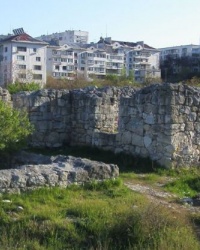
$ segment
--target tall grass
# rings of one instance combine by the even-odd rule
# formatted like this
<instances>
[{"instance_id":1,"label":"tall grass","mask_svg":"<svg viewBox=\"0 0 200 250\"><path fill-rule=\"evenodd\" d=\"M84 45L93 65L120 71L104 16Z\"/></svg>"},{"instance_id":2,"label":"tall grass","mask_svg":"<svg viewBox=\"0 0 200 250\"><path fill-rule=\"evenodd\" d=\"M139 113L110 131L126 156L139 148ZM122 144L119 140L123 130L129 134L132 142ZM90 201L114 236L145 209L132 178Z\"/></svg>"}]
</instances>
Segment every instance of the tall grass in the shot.
<instances>
[{"instance_id":1,"label":"tall grass","mask_svg":"<svg viewBox=\"0 0 200 250\"><path fill-rule=\"evenodd\" d=\"M200 247L192 231L192 227L182 215L173 213L168 209L150 204L142 195L132 192L124 186L120 179L97 183L96 182L82 186L73 185L65 189L57 188L43 188L19 195L3 194L0 200L0 249L28 249L32 250L41 249L53 250L74 249L131 249L183 249L187 250L192 249L196 250ZM2 201L6 199L10 199L10 204ZM23 211L17 208L22 205Z\"/></svg>"},{"instance_id":2,"label":"tall grass","mask_svg":"<svg viewBox=\"0 0 200 250\"><path fill-rule=\"evenodd\" d=\"M84 88L90 86L103 87L108 86L125 87L123 86L141 87L141 84L136 83L131 81L127 79L122 79L119 77L118 76L111 78L102 79L94 78L94 80L89 82L84 79L79 79L69 80L64 78L62 79L56 79L50 76L48 77L47 78L47 82L45 86L45 88L62 89L69 89L69 90L73 89Z\"/></svg>"}]
</instances>

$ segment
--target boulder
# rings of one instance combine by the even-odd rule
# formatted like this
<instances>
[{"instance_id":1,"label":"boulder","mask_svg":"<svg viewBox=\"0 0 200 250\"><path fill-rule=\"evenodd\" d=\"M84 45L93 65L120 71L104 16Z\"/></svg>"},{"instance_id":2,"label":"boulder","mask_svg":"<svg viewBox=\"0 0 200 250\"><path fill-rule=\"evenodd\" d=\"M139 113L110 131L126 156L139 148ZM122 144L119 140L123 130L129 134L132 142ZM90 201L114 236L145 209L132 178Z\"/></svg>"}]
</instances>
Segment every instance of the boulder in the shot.
<instances>
[{"instance_id":1,"label":"boulder","mask_svg":"<svg viewBox=\"0 0 200 250\"><path fill-rule=\"evenodd\" d=\"M22 152L16 156L13 161L13 169L0 170L0 192L18 192L45 186L51 187L58 186L65 187L73 183L80 184L94 180L101 181L106 179L118 177L119 173L119 169L117 165L94 161L87 159L70 156L59 155L55 156L46 156L39 154L30 153Z\"/></svg>"}]
</instances>

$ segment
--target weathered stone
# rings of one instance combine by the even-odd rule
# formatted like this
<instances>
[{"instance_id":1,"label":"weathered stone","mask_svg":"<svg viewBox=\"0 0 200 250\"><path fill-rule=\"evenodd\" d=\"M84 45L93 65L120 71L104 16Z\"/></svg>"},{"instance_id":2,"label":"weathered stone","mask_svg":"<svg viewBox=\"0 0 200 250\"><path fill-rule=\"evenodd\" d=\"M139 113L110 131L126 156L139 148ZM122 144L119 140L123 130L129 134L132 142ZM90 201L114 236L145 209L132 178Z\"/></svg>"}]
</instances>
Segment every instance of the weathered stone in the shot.
<instances>
[{"instance_id":1,"label":"weathered stone","mask_svg":"<svg viewBox=\"0 0 200 250\"><path fill-rule=\"evenodd\" d=\"M155 84L137 90L129 87L122 88L110 87L101 88L89 87L84 89L67 91L65 90L48 90L46 89L34 92L22 92L12 96L13 102L13 106L20 109L26 109L29 113L30 120L35 126L35 131L33 135L30 139L30 145L41 147L58 147L66 143L70 145L93 145L105 149L109 149L115 152L120 151L132 154L139 154L144 155L144 152L148 151L148 156L153 159L162 159L163 163L166 156L166 165L170 158L173 165L196 164L196 146L199 147L200 121L200 89L185 85L179 84ZM7 93L8 98L5 100L11 100L8 93L0 88L0 100ZM178 153L175 157L173 151L174 144L178 147ZM185 148L186 143L190 145L190 153Z\"/></svg>"},{"instance_id":2,"label":"weathered stone","mask_svg":"<svg viewBox=\"0 0 200 250\"><path fill-rule=\"evenodd\" d=\"M116 178L119 174L119 170L117 166L113 164L106 164L102 162L93 161L86 159L77 158L70 156L63 156L61 155L52 157L28 153L26 152L22 152L18 155L17 155L13 161L13 165L18 169L0 170L0 192L13 192L45 186L67 186L75 182L78 183L82 183L94 180L102 180L110 178ZM23 163L23 165L19 165L19 163Z\"/></svg>"},{"instance_id":3,"label":"weathered stone","mask_svg":"<svg viewBox=\"0 0 200 250\"><path fill-rule=\"evenodd\" d=\"M147 149L151 144L152 142L152 138L151 138L148 136L144 136L144 144Z\"/></svg>"}]
</instances>

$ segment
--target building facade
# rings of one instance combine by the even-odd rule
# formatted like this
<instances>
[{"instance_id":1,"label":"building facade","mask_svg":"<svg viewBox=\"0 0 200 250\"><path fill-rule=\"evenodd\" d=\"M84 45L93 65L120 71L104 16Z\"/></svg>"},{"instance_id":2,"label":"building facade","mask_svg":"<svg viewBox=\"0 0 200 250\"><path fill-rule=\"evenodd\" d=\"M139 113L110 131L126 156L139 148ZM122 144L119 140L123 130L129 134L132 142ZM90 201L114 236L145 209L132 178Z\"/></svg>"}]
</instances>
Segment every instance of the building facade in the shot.
<instances>
[{"instance_id":1,"label":"building facade","mask_svg":"<svg viewBox=\"0 0 200 250\"><path fill-rule=\"evenodd\" d=\"M123 67L126 71L126 76L133 75L135 81L141 83L145 82L146 78L150 77L153 78L160 78L161 74L159 62L159 50L149 46L142 41L134 43L132 42L114 41L110 38L105 38L104 40L102 37L98 43L98 47L103 48L114 58L119 58L123 57L123 62L117 62L112 66L117 67L117 71L120 73ZM107 71L107 73L116 73L111 71Z\"/></svg>"},{"instance_id":2,"label":"building facade","mask_svg":"<svg viewBox=\"0 0 200 250\"><path fill-rule=\"evenodd\" d=\"M27 34L23 32L10 36L8 38L0 40L0 86L6 86L11 83L13 83L17 81L22 82L34 82L39 83L42 87L46 82L46 49L47 43L38 40L33 38Z\"/></svg>"},{"instance_id":3,"label":"building facade","mask_svg":"<svg viewBox=\"0 0 200 250\"><path fill-rule=\"evenodd\" d=\"M65 30L67 31L56 33L55 33L47 35L43 35L36 38L37 39L48 42L51 42L52 40L57 42L57 45L61 45L61 46L68 43L77 43L84 44L88 43L88 40L89 34L87 31L75 30Z\"/></svg>"},{"instance_id":4,"label":"building facade","mask_svg":"<svg viewBox=\"0 0 200 250\"><path fill-rule=\"evenodd\" d=\"M80 31L67 31L46 36L41 36L41 40L33 38L24 32L22 28L13 31L16 33L0 40L0 85L5 86L10 83L18 82L36 82L45 85L48 76L58 79L64 79L73 80L77 78L83 78L90 81L95 78L105 78L106 75L119 75L131 76L136 82L143 83L149 77L156 78L160 78L159 59L159 51L141 42L131 43L133 42L113 41L110 37L104 38L100 38L99 42L88 44L88 32ZM56 38L60 43L55 42ZM43 40L49 41L48 43Z\"/></svg>"}]
</instances>

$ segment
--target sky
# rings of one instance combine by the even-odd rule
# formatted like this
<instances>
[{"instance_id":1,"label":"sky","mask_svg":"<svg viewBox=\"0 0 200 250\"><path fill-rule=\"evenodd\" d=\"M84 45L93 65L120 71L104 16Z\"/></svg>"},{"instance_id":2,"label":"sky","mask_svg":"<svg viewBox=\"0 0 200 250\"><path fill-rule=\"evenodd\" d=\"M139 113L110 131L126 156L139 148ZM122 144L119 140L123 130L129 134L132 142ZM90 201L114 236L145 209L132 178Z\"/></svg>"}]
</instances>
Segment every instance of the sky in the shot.
<instances>
[{"instance_id":1,"label":"sky","mask_svg":"<svg viewBox=\"0 0 200 250\"><path fill-rule=\"evenodd\" d=\"M89 42L97 42L100 37L110 37L114 40L134 42L143 41L147 44L153 47L158 48L191 44L200 44L200 0L108 0L5 0L7 1L0 0L1 4L0 23L0 34L5 34L12 33L13 28L14 29L23 27L26 33L34 37L45 34L49 34L57 32L62 32L66 30L80 30L89 32Z\"/></svg>"}]
</instances>

